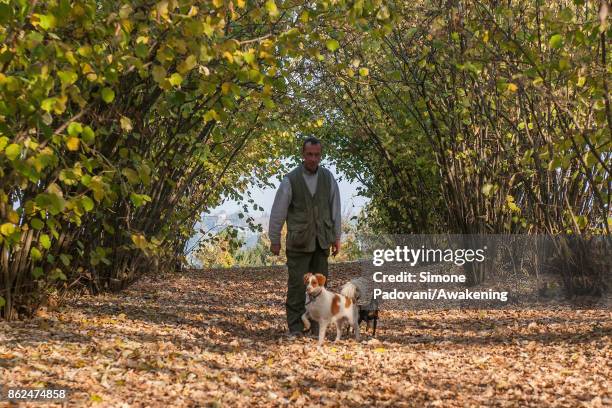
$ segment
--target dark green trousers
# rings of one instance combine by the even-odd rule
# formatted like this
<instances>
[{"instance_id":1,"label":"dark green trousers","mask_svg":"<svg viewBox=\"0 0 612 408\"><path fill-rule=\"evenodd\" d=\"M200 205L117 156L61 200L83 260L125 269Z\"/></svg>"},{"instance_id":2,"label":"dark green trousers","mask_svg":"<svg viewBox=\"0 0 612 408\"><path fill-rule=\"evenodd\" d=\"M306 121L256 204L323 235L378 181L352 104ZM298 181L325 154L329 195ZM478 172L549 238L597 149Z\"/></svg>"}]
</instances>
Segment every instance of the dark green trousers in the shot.
<instances>
[{"instance_id":1,"label":"dark green trousers","mask_svg":"<svg viewBox=\"0 0 612 408\"><path fill-rule=\"evenodd\" d=\"M330 253L330 249L322 249L317 242L316 248L314 252L304 252L286 251L288 272L288 287L286 303L285 302L288 327L290 331L303 331L303 323L300 318L305 311L305 292L306 288L304 284L303 277L307 272L316 273L322 273L327 279L328 275L328 258Z\"/></svg>"}]
</instances>

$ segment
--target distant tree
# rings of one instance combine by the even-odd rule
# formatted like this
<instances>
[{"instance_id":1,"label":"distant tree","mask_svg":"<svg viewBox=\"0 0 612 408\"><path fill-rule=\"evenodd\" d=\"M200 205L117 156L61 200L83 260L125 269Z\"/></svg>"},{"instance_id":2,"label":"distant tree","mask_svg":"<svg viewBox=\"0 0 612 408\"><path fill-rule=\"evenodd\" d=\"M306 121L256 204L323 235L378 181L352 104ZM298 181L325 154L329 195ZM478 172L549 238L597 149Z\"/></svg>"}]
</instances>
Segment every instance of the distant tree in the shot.
<instances>
[{"instance_id":1,"label":"distant tree","mask_svg":"<svg viewBox=\"0 0 612 408\"><path fill-rule=\"evenodd\" d=\"M257 242L254 247L241 249L236 256L236 263L242 266L261 266L282 265L286 264L286 256L284 251L280 252L279 256L273 255L270 251L270 241L267 233L265 231L259 235ZM281 233L281 242L284 243L286 235L286 226L283 226Z\"/></svg>"},{"instance_id":2,"label":"distant tree","mask_svg":"<svg viewBox=\"0 0 612 408\"><path fill-rule=\"evenodd\" d=\"M202 241L198 248L194 251L194 258L204 267L230 267L235 265L236 261L235 257L240 247L244 245L244 241L238 238L238 230L232 227L227 227L217 234L207 240Z\"/></svg>"},{"instance_id":3,"label":"distant tree","mask_svg":"<svg viewBox=\"0 0 612 408\"><path fill-rule=\"evenodd\" d=\"M364 257L364 255L360 247L360 240L359 242L360 234L367 232L367 227L364 226L365 220L363 216L364 212L361 212L359 216L351 217L344 215L342 223L342 242L341 249L338 255L330 258L330 262L345 262L358 260Z\"/></svg>"}]
</instances>

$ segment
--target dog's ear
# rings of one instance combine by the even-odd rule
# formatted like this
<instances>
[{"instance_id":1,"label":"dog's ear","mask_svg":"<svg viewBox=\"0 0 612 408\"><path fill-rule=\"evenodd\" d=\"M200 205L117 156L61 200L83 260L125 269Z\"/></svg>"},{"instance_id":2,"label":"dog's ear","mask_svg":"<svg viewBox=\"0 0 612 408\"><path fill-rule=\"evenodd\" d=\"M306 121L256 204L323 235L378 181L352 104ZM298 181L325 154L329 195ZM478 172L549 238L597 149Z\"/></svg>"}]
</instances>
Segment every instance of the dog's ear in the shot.
<instances>
[{"instance_id":1,"label":"dog's ear","mask_svg":"<svg viewBox=\"0 0 612 408\"><path fill-rule=\"evenodd\" d=\"M310 278L312 275L312 273L308 272L310 273L306 273L303 277L303 280L305 285L308 285Z\"/></svg>"},{"instance_id":2,"label":"dog's ear","mask_svg":"<svg viewBox=\"0 0 612 408\"><path fill-rule=\"evenodd\" d=\"M315 276L317 279L317 283L318 281L319 286L324 286L326 281L326 277L323 275L319 273L315 274Z\"/></svg>"}]
</instances>

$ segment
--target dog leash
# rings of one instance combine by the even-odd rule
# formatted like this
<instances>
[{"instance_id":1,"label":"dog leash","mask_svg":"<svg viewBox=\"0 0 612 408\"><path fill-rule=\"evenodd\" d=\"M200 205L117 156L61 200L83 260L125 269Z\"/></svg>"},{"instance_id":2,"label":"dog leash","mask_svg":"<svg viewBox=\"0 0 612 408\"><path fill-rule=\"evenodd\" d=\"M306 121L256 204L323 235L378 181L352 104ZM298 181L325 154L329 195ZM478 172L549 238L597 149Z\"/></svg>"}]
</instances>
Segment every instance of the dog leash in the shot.
<instances>
[{"instance_id":1,"label":"dog leash","mask_svg":"<svg viewBox=\"0 0 612 408\"><path fill-rule=\"evenodd\" d=\"M322 291L321 291L315 296L308 295L309 299L308 302L305 303L305 306L312 302L313 301L319 296L321 295Z\"/></svg>"}]
</instances>

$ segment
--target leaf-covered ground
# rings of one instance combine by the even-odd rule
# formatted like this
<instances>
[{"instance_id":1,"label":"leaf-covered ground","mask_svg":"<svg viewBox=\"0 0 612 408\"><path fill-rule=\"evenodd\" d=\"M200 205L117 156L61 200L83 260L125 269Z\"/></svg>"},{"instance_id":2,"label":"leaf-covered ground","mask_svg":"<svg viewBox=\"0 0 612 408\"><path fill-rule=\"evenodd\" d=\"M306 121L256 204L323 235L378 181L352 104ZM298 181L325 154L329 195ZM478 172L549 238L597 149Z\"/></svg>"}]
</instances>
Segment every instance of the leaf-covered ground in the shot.
<instances>
[{"instance_id":1,"label":"leaf-covered ground","mask_svg":"<svg viewBox=\"0 0 612 408\"><path fill-rule=\"evenodd\" d=\"M69 387L72 391L67 406L320 406L538 406L595 407L612 405L611 312L602 310L574 311L564 309L540 311L382 311L376 340L367 335L360 344L349 338L333 345L331 332L322 352L317 350L315 338L292 339L285 337L284 304L287 274L283 268L190 271L185 274L144 279L121 293L74 299L57 311L42 312L30 321L0 322L0 383L14 387ZM330 282L334 290L349 278L350 265L333 267ZM29 403L37 408L45 404Z\"/></svg>"}]
</instances>

